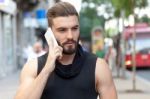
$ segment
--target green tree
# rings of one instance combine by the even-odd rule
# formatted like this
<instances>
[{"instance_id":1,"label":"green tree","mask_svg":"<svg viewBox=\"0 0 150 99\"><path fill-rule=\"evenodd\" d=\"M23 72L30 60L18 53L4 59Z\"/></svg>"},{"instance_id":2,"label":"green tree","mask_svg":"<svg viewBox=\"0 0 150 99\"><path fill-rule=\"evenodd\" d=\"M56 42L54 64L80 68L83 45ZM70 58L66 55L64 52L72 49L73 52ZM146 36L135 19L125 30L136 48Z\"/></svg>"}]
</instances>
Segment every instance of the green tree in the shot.
<instances>
[{"instance_id":1,"label":"green tree","mask_svg":"<svg viewBox=\"0 0 150 99\"><path fill-rule=\"evenodd\" d=\"M17 4L18 9L21 11L30 11L36 7L38 5L39 1L40 0L15 0Z\"/></svg>"},{"instance_id":2,"label":"green tree","mask_svg":"<svg viewBox=\"0 0 150 99\"><path fill-rule=\"evenodd\" d=\"M137 17L135 18L137 19L135 19L137 23L150 23L150 18L146 15L142 16L141 18Z\"/></svg>"},{"instance_id":3,"label":"green tree","mask_svg":"<svg viewBox=\"0 0 150 99\"><path fill-rule=\"evenodd\" d=\"M81 31L80 29L81 33L81 37L85 38L90 39L91 34L90 34L93 27L96 26L101 25L99 26L104 26L104 24L105 20L103 16L98 16L96 10L95 9L87 8L87 11L89 12L84 11L86 12L81 12L80 17L80 25L81 29L80 27Z\"/></svg>"},{"instance_id":4,"label":"green tree","mask_svg":"<svg viewBox=\"0 0 150 99\"><path fill-rule=\"evenodd\" d=\"M98 7L102 4L106 3L108 0L81 0L83 1L82 4L85 5L87 5L83 7L83 5L80 13L80 25L81 37L86 39L88 40L92 39L90 38L91 36L91 31L93 27L98 26L104 27L105 21L105 20L104 16L99 16L98 14L97 7ZM92 6L92 7L90 6L91 4Z\"/></svg>"},{"instance_id":5,"label":"green tree","mask_svg":"<svg viewBox=\"0 0 150 99\"><path fill-rule=\"evenodd\" d=\"M112 4L113 5L115 9L114 16L118 18L118 17L122 17L121 16L122 11L124 11L125 15L125 17L127 17L132 14L134 13L134 8L141 8L146 7L148 3L147 0L111 0Z\"/></svg>"}]
</instances>

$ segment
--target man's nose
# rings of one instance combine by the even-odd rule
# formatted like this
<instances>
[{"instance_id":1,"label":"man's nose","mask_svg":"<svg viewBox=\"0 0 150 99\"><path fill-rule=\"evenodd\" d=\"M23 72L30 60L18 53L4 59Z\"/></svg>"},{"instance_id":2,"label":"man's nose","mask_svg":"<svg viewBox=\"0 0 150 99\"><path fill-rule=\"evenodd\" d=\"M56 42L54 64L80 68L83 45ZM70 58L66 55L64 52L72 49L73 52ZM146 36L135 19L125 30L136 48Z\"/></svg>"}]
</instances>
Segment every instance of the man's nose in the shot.
<instances>
[{"instance_id":1,"label":"man's nose","mask_svg":"<svg viewBox=\"0 0 150 99\"><path fill-rule=\"evenodd\" d=\"M73 37L73 33L70 29L67 34L67 38L70 39L74 38Z\"/></svg>"}]
</instances>

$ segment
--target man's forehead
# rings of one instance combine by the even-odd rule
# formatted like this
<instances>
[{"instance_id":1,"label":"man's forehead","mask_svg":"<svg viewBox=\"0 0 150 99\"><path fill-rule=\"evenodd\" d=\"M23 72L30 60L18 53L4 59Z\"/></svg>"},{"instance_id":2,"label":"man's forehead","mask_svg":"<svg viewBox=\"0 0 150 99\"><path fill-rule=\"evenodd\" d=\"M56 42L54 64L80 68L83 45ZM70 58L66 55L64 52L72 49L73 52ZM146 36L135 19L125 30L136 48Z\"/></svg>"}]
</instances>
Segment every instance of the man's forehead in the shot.
<instances>
[{"instance_id":1,"label":"man's forehead","mask_svg":"<svg viewBox=\"0 0 150 99\"><path fill-rule=\"evenodd\" d=\"M72 16L63 16L57 17L53 19L53 26L57 28L58 27L60 27L63 26L61 27L66 26L74 26L79 25L78 17L74 15Z\"/></svg>"}]
</instances>

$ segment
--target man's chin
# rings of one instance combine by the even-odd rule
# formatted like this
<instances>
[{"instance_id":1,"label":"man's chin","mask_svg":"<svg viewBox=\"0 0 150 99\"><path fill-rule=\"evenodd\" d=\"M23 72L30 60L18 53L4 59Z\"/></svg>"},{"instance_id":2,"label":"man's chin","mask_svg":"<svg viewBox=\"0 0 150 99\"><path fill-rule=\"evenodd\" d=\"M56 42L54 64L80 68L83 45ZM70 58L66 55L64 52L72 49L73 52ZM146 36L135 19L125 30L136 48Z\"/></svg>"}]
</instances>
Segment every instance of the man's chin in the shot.
<instances>
[{"instance_id":1,"label":"man's chin","mask_svg":"<svg viewBox=\"0 0 150 99\"><path fill-rule=\"evenodd\" d=\"M70 55L75 54L76 50L63 50L63 54L68 55Z\"/></svg>"},{"instance_id":2,"label":"man's chin","mask_svg":"<svg viewBox=\"0 0 150 99\"><path fill-rule=\"evenodd\" d=\"M70 55L75 54L77 49L77 47L74 43L73 45L69 44L71 45L67 44L63 47L63 54Z\"/></svg>"}]
</instances>

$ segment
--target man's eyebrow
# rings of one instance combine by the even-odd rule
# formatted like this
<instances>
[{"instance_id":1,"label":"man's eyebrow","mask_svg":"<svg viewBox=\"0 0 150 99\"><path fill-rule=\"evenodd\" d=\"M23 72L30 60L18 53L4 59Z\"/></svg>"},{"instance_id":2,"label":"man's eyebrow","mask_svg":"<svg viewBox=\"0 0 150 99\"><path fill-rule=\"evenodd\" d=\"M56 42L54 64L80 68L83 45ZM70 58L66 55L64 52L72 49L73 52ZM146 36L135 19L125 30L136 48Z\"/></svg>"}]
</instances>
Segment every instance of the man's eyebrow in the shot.
<instances>
[{"instance_id":1,"label":"man's eyebrow","mask_svg":"<svg viewBox=\"0 0 150 99\"><path fill-rule=\"evenodd\" d=\"M79 25L74 25L76 26L72 26L75 27L79 27Z\"/></svg>"},{"instance_id":2,"label":"man's eyebrow","mask_svg":"<svg viewBox=\"0 0 150 99\"><path fill-rule=\"evenodd\" d=\"M66 27L59 27L57 28L55 29L57 30L66 29Z\"/></svg>"},{"instance_id":3,"label":"man's eyebrow","mask_svg":"<svg viewBox=\"0 0 150 99\"><path fill-rule=\"evenodd\" d=\"M56 30L67 29L67 27L59 27L57 28L56 29ZM78 28L80 26L78 25L74 25L76 26L72 26L71 28Z\"/></svg>"}]
</instances>

